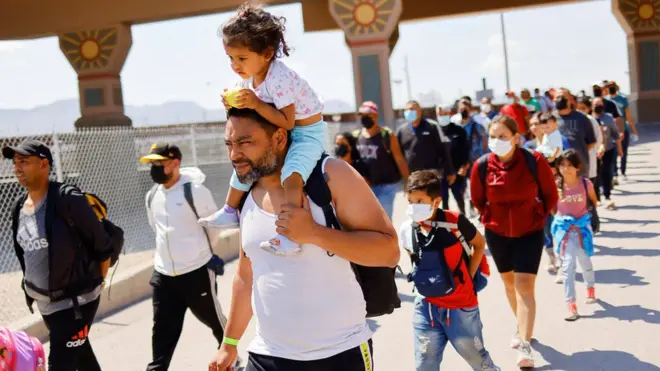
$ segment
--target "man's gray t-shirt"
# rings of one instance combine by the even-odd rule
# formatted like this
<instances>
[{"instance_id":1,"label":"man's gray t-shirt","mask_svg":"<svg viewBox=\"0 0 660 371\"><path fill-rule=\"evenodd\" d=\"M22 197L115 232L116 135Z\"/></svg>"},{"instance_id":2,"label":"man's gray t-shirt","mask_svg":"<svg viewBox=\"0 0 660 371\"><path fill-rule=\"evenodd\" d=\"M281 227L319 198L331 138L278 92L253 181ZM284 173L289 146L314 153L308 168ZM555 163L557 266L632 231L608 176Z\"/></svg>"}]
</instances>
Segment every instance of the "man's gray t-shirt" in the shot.
<instances>
[{"instance_id":1,"label":"man's gray t-shirt","mask_svg":"<svg viewBox=\"0 0 660 371\"><path fill-rule=\"evenodd\" d=\"M570 147L576 151L581 159L582 165L580 173L581 176L588 177L589 171L589 151L588 146L591 144L596 143L596 139L591 122L588 117L580 112L574 110L567 115L560 115L559 125L560 133L566 138L570 145Z\"/></svg>"},{"instance_id":2,"label":"man's gray t-shirt","mask_svg":"<svg viewBox=\"0 0 660 371\"><path fill-rule=\"evenodd\" d=\"M617 140L619 139L620 134L614 118L610 113L604 113L599 117L594 116L603 129L603 142L605 146L605 150L608 151L615 148Z\"/></svg>"},{"instance_id":3,"label":"man's gray t-shirt","mask_svg":"<svg viewBox=\"0 0 660 371\"><path fill-rule=\"evenodd\" d=\"M17 239L19 246L23 249L25 265L25 281L35 286L41 290L47 291L49 287L49 245L46 235L46 197L41 203L35 206L34 210L27 211L24 206L20 211L17 233ZM47 315L73 307L73 303L71 299L62 300L55 302L51 302L48 297L39 293L25 285L26 293L37 302L37 306L42 315ZM101 290L99 286L92 292L79 296L79 304L82 305L98 298Z\"/></svg>"}]
</instances>

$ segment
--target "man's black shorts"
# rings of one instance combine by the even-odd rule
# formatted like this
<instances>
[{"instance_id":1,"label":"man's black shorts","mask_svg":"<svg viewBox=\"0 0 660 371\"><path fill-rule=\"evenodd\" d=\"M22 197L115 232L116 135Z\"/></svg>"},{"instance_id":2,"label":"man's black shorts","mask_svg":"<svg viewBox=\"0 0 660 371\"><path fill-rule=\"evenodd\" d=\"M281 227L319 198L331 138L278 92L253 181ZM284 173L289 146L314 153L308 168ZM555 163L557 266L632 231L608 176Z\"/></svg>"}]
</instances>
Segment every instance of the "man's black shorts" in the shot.
<instances>
[{"instance_id":1,"label":"man's black shorts","mask_svg":"<svg viewBox=\"0 0 660 371\"><path fill-rule=\"evenodd\" d=\"M250 353L245 371L373 371L372 342L370 339L368 342L328 358L310 361L298 361L275 357Z\"/></svg>"}]
</instances>

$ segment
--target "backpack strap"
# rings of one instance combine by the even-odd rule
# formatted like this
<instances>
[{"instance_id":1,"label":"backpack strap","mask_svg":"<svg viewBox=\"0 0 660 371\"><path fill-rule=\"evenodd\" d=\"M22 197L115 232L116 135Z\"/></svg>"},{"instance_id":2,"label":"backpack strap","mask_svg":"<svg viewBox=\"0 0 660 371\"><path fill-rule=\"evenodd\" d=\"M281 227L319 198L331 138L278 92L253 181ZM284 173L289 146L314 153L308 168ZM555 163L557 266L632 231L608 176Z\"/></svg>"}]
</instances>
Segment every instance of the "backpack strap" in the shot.
<instances>
[{"instance_id":1,"label":"backpack strap","mask_svg":"<svg viewBox=\"0 0 660 371\"><path fill-rule=\"evenodd\" d=\"M158 184L154 184L148 192L147 195L147 206L150 210L152 202L155 196L158 186Z\"/></svg>"},{"instance_id":2,"label":"backpack strap","mask_svg":"<svg viewBox=\"0 0 660 371\"><path fill-rule=\"evenodd\" d=\"M328 175L325 171L325 165L329 156L324 152L313 170L304 187L305 192L309 196L313 203L322 209L326 222L326 227L342 230L341 226L335 214L334 208L332 205L332 196L331 191L327 183L328 179Z\"/></svg>"},{"instance_id":3,"label":"backpack strap","mask_svg":"<svg viewBox=\"0 0 660 371\"><path fill-rule=\"evenodd\" d=\"M411 264L416 264L420 261L419 254L421 249L419 243L418 232L419 234L421 228L419 223L413 222L411 225L411 243L413 251L411 257Z\"/></svg>"},{"instance_id":4,"label":"backpack strap","mask_svg":"<svg viewBox=\"0 0 660 371\"><path fill-rule=\"evenodd\" d=\"M24 251L18 243L17 236L20 212L27 198L27 193L18 196L15 200L12 209L12 237L15 254L18 260L23 273L24 275L26 270L24 255ZM32 305L35 300L28 296L25 290L25 283L23 280L21 283L21 288L23 289L26 301L26 304L31 313L35 313Z\"/></svg>"},{"instance_id":5,"label":"backpack strap","mask_svg":"<svg viewBox=\"0 0 660 371\"><path fill-rule=\"evenodd\" d=\"M488 162L490 155L490 153L486 153L477 159L476 164L479 176L479 178L481 181L484 192L483 196L486 198L487 176L487 172Z\"/></svg>"},{"instance_id":6,"label":"backpack strap","mask_svg":"<svg viewBox=\"0 0 660 371\"><path fill-rule=\"evenodd\" d=\"M381 127L381 135L382 141L385 151L389 154L391 154L391 130L387 127Z\"/></svg>"},{"instance_id":7,"label":"backpack strap","mask_svg":"<svg viewBox=\"0 0 660 371\"><path fill-rule=\"evenodd\" d=\"M544 204L544 211L545 207L544 199L541 188L541 185L538 178L537 165L536 158L533 151L526 148L521 148L526 165L535 181L537 183L538 195L539 200Z\"/></svg>"},{"instance_id":8,"label":"backpack strap","mask_svg":"<svg viewBox=\"0 0 660 371\"><path fill-rule=\"evenodd\" d=\"M184 197L197 219L199 219L199 215L195 206L192 191L192 185L189 181L183 184ZM211 242L208 232L206 228L202 227L207 241L209 250L213 256L214 253L212 249Z\"/></svg>"}]
</instances>

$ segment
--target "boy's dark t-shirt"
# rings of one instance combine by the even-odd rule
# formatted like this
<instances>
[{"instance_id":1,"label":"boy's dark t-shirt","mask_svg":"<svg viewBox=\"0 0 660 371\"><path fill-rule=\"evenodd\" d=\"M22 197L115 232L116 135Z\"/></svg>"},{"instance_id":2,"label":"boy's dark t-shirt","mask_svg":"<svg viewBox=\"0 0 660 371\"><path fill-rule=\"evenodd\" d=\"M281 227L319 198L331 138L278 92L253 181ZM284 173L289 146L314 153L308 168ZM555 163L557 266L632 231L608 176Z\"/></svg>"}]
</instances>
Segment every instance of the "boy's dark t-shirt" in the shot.
<instances>
[{"instance_id":1,"label":"boy's dark t-shirt","mask_svg":"<svg viewBox=\"0 0 660 371\"><path fill-rule=\"evenodd\" d=\"M561 115L561 121L559 124L560 133L566 138L569 143L571 148L575 150L578 154L582 163L580 174L582 176L588 177L589 171L589 154L588 145L596 143L596 139L591 122L587 116L580 112L573 110L572 112L566 115Z\"/></svg>"},{"instance_id":2,"label":"boy's dark t-shirt","mask_svg":"<svg viewBox=\"0 0 660 371\"><path fill-rule=\"evenodd\" d=\"M478 305L478 299L471 279L467 279L463 285L456 281L457 285L455 293L449 296L433 298L424 298L430 303L439 307L450 309L471 308ZM445 255L447 263L450 269L454 270L462 260L463 247L449 250L447 248L459 242L454 235L445 229L439 228L437 229L432 229L428 236L430 238L430 233L434 233L432 246L435 248L442 247L445 249ZM413 251L412 241L413 235L412 221L408 220L402 224L399 233L399 242L401 246L409 252ZM474 239L477 233L477 229L463 214L459 214L457 224L459 230L467 242ZM437 212L440 213L435 221L446 222L445 211L439 209ZM466 263L466 270L469 268Z\"/></svg>"}]
</instances>

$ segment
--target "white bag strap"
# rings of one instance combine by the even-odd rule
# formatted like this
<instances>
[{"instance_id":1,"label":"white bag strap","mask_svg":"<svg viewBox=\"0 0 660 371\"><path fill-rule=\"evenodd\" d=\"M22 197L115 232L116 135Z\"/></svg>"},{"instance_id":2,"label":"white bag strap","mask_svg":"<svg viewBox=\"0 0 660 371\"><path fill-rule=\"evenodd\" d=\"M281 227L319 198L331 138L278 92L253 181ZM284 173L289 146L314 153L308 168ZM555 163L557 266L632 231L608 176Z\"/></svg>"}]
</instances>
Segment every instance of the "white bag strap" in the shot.
<instances>
[{"instance_id":1,"label":"white bag strap","mask_svg":"<svg viewBox=\"0 0 660 371\"><path fill-rule=\"evenodd\" d=\"M458 228L458 224L454 223L442 222L434 221L429 223L434 227L443 228L455 235L455 236L459 241L463 247L468 256L472 256L472 249Z\"/></svg>"}]
</instances>

